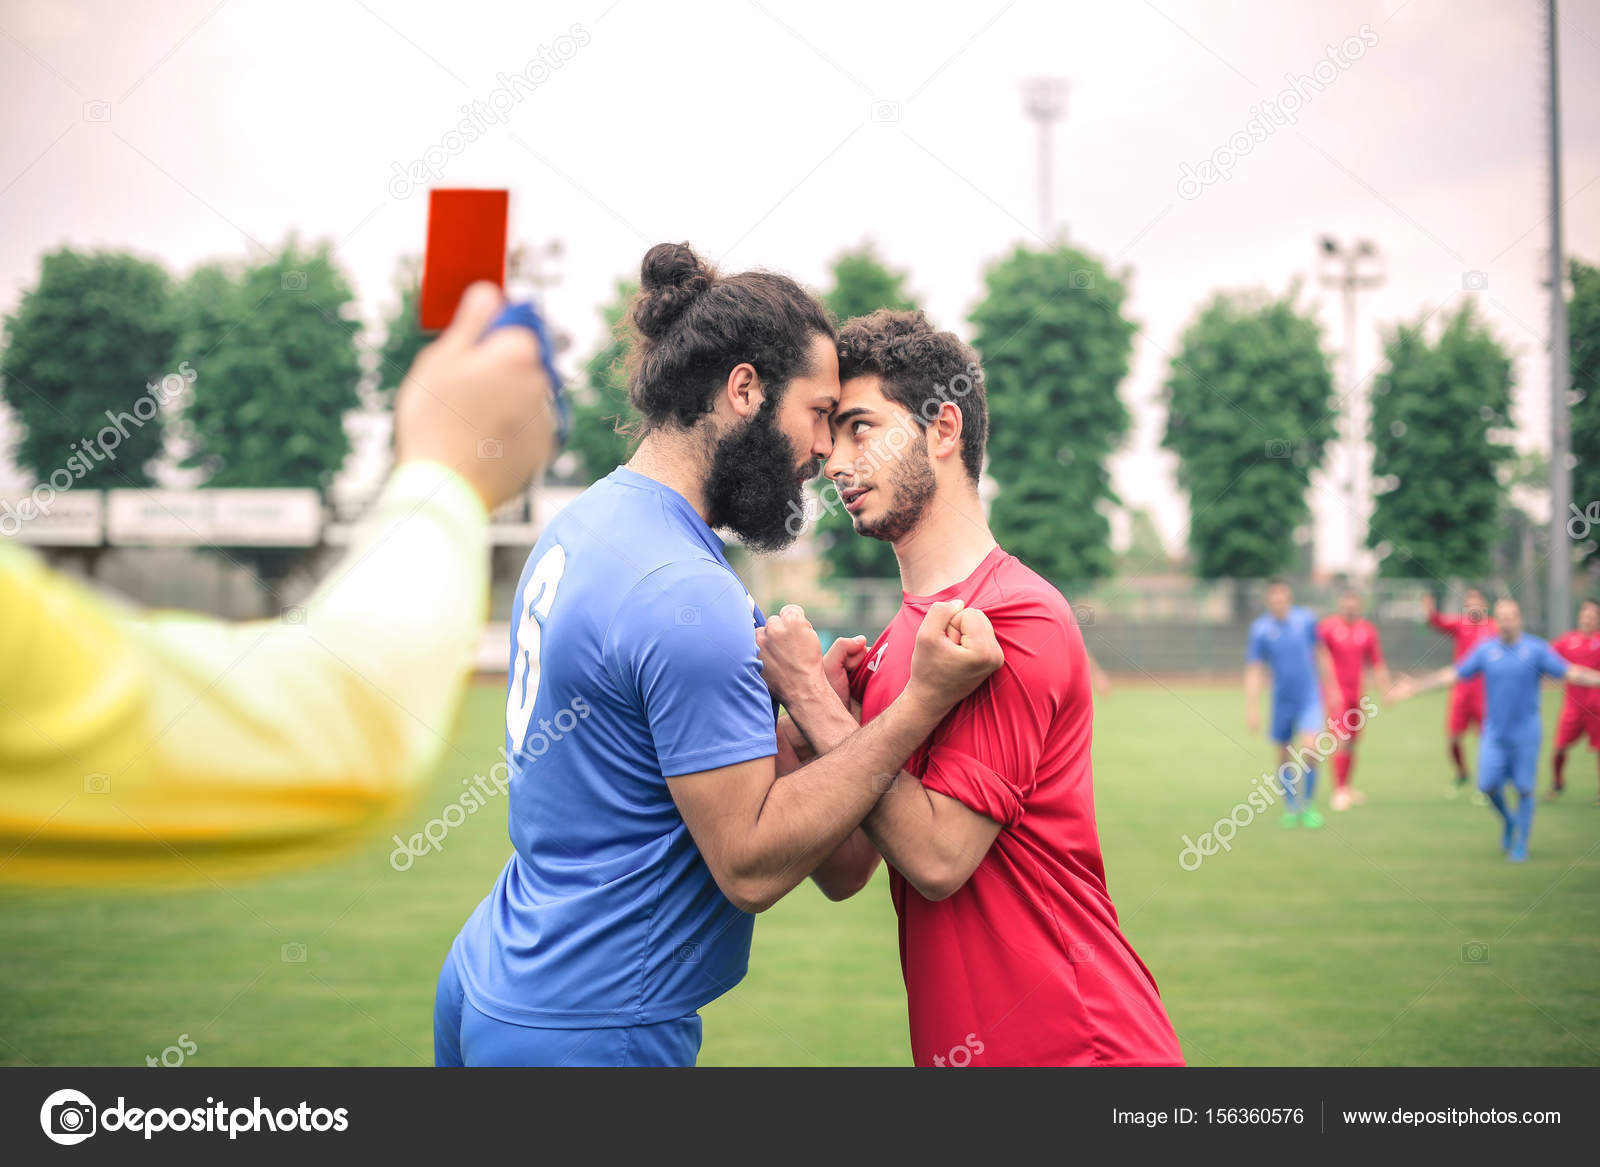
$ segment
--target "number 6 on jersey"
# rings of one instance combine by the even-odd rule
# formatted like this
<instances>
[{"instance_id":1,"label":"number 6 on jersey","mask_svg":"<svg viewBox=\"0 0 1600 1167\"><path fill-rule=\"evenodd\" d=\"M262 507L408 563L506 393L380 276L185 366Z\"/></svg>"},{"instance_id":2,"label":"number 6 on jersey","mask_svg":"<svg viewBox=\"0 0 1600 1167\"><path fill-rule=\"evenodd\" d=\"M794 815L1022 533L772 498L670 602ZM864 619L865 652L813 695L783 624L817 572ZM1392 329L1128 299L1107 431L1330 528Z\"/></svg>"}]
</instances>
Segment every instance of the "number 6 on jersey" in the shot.
<instances>
[{"instance_id":1,"label":"number 6 on jersey","mask_svg":"<svg viewBox=\"0 0 1600 1167\"><path fill-rule=\"evenodd\" d=\"M541 622L549 613L566 566L565 550L558 544L551 547L540 559L524 587L506 706L506 725L512 752L520 750L530 721L539 686L540 670Z\"/></svg>"}]
</instances>

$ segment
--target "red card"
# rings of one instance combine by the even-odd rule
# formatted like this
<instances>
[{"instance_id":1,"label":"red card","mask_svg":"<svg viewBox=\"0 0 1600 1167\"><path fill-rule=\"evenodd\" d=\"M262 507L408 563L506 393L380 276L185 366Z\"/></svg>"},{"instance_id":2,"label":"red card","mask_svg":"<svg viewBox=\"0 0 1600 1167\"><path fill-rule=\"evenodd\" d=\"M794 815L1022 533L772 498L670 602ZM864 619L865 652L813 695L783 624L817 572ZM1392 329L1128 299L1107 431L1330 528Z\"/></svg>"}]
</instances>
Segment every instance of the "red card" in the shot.
<instances>
[{"instance_id":1,"label":"red card","mask_svg":"<svg viewBox=\"0 0 1600 1167\"><path fill-rule=\"evenodd\" d=\"M509 191L503 190L455 189L430 190L428 232L420 292L420 323L423 330L438 331L448 326L466 288L476 281L489 281L503 288L506 263Z\"/></svg>"}]
</instances>

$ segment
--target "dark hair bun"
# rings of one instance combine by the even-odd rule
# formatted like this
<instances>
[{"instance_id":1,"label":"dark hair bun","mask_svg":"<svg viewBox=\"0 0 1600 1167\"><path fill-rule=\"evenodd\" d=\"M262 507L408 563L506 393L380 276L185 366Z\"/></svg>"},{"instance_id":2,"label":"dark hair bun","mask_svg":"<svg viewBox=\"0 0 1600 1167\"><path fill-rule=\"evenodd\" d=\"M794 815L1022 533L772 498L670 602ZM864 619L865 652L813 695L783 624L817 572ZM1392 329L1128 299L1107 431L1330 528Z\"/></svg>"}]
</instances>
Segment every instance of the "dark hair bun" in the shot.
<instances>
[{"instance_id":1,"label":"dark hair bun","mask_svg":"<svg viewBox=\"0 0 1600 1167\"><path fill-rule=\"evenodd\" d=\"M642 261L640 278L641 290L633 311L633 320L640 333L647 339L656 340L664 336L681 317L694 299L710 288L715 278L715 272L701 261L687 243L662 243L650 248Z\"/></svg>"}]
</instances>

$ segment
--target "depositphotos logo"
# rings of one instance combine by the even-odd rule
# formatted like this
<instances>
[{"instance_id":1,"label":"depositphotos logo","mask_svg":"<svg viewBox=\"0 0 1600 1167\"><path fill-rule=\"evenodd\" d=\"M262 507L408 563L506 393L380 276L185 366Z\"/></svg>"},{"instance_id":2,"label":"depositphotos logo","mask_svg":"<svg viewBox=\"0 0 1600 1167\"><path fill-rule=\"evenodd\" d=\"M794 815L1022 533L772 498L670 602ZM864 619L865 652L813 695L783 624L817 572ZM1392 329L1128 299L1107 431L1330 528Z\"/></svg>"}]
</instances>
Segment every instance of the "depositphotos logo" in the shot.
<instances>
[{"instance_id":1,"label":"depositphotos logo","mask_svg":"<svg viewBox=\"0 0 1600 1167\"><path fill-rule=\"evenodd\" d=\"M231 1141L241 1134L258 1133L347 1131L348 1108L313 1108L303 1100L294 1108L270 1109L256 1095L251 1106L229 1107L226 1102L207 1097L205 1106L164 1108L129 1107L119 1094L115 1105L101 1112L83 1092L64 1088L49 1095L41 1106L40 1121L45 1135L57 1144L74 1145L98 1133L139 1132L147 1141L160 1131L226 1133Z\"/></svg>"}]
</instances>

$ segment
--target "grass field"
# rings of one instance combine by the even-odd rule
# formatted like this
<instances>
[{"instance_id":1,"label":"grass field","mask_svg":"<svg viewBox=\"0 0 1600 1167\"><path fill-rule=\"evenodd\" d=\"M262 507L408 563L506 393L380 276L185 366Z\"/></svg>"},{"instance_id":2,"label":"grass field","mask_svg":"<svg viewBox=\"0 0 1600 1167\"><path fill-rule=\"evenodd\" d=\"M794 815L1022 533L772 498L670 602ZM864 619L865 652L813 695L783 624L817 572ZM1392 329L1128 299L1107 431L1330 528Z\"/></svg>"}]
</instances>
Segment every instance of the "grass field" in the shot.
<instances>
[{"instance_id":1,"label":"grass field","mask_svg":"<svg viewBox=\"0 0 1600 1167\"><path fill-rule=\"evenodd\" d=\"M1441 695L1383 710L1369 725L1355 779L1371 800L1315 832L1280 830L1275 813L1258 818L1193 873L1179 868L1180 836L1199 837L1244 798L1268 761L1267 746L1246 736L1236 689L1123 686L1098 704L1096 732L1096 797L1110 886L1128 935L1158 979L1190 1064L1600 1064L1600 828L1592 754L1574 755L1567 802L1540 805L1526 866L1503 861L1490 810L1445 797ZM193 1064L431 1065L431 1007L438 964L462 921L488 889L508 853L503 802L478 813L404 873L391 869L387 839L324 868L225 888L176 893L0 891L0 1063L141 1065L187 1037ZM706 1010L702 1065L859 1065L909 1063L893 913L882 878L849 904L831 905L807 885L757 921L749 979ZM501 690L484 686L471 693L450 759L403 826L407 834L438 813L471 772L488 773L500 737ZM1546 716L1553 718L1558 694L1546 693Z\"/></svg>"}]
</instances>

